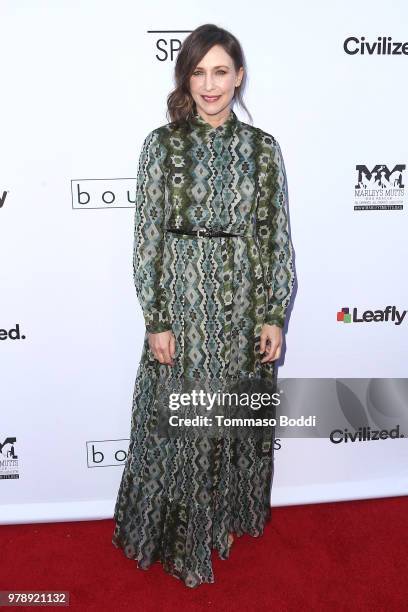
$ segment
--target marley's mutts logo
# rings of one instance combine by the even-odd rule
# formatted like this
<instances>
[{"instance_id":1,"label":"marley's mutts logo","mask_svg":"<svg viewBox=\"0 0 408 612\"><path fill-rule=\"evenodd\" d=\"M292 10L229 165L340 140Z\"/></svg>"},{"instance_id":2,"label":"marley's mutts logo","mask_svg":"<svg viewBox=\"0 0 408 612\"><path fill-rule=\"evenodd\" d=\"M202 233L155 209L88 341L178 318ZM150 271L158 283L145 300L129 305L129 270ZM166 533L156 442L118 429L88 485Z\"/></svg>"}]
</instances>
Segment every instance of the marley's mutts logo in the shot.
<instances>
[{"instance_id":1,"label":"marley's mutts logo","mask_svg":"<svg viewBox=\"0 0 408 612\"><path fill-rule=\"evenodd\" d=\"M386 306L384 310L379 309L374 311L372 310L366 310L359 315L357 307L352 308L344 307L341 310L337 312L337 321L348 323L354 322L354 323L377 322L394 322L395 325L400 325L404 319L407 312L407 310L399 311L396 306Z\"/></svg>"},{"instance_id":2,"label":"marley's mutts logo","mask_svg":"<svg viewBox=\"0 0 408 612\"><path fill-rule=\"evenodd\" d=\"M403 209L403 201L405 193L404 188L403 173L406 167L406 164L396 164L391 171L385 164L377 164L370 171L365 164L356 165L356 182L354 186L355 192L355 197L354 210L399 210Z\"/></svg>"},{"instance_id":3,"label":"marley's mutts logo","mask_svg":"<svg viewBox=\"0 0 408 612\"><path fill-rule=\"evenodd\" d=\"M0 479L19 479L18 466L18 456L15 451L16 437L7 437L0 445Z\"/></svg>"}]
</instances>

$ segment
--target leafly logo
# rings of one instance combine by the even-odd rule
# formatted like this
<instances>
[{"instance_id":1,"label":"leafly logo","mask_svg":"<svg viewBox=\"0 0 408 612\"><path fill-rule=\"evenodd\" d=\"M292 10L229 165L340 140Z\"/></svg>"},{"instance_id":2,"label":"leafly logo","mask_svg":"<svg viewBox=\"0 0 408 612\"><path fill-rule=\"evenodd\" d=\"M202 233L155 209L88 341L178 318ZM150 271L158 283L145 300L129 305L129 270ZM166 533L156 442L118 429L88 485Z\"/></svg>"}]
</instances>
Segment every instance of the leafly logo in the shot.
<instances>
[{"instance_id":1,"label":"leafly logo","mask_svg":"<svg viewBox=\"0 0 408 612\"><path fill-rule=\"evenodd\" d=\"M19 479L18 464L18 456L16 453L15 445L16 443L16 437L6 437L0 444L0 479Z\"/></svg>"},{"instance_id":2,"label":"leafly logo","mask_svg":"<svg viewBox=\"0 0 408 612\"><path fill-rule=\"evenodd\" d=\"M383 310L379 309L375 310L366 310L359 314L359 309L356 307L352 308L344 307L339 311L337 313L337 321L345 323L360 323L383 322L392 322L396 325L400 325L403 321L408 310L399 311L396 306L386 306Z\"/></svg>"},{"instance_id":3,"label":"leafly logo","mask_svg":"<svg viewBox=\"0 0 408 612\"><path fill-rule=\"evenodd\" d=\"M371 170L365 165L356 165L356 174L354 210L402 210L405 193L403 175L406 168L406 164L396 164L391 171L385 164L377 164Z\"/></svg>"}]
</instances>

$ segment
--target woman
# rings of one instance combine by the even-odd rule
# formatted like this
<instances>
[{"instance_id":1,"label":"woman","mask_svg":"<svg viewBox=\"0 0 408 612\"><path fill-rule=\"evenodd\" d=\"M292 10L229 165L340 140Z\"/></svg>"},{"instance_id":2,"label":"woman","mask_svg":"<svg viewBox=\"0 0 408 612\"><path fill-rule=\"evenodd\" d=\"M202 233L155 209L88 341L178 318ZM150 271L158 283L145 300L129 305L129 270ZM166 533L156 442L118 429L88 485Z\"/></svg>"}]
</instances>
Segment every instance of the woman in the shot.
<instances>
[{"instance_id":1,"label":"woman","mask_svg":"<svg viewBox=\"0 0 408 612\"><path fill-rule=\"evenodd\" d=\"M167 400L174 381L199 380L203 385L222 382L228 389L233 381L266 380L276 389L275 362L281 355L282 332L294 282L293 252L288 229L286 174L279 144L272 135L239 120L231 107L236 98L243 107L244 57L236 37L210 23L197 28L186 38L178 55L175 69L176 89L167 97L171 122L149 132L144 141L138 167L134 248L134 281L147 328L135 385L129 450L115 507L113 543L145 569L158 560L167 572L183 580L188 587L214 582L210 553L214 547L222 559L228 558L234 534L260 536L270 516L270 496L273 473L273 427L267 428L261 436L238 437L229 433L207 434L204 427L191 436L165 435L158 429L160 399L167 388Z\"/></svg>"}]
</instances>

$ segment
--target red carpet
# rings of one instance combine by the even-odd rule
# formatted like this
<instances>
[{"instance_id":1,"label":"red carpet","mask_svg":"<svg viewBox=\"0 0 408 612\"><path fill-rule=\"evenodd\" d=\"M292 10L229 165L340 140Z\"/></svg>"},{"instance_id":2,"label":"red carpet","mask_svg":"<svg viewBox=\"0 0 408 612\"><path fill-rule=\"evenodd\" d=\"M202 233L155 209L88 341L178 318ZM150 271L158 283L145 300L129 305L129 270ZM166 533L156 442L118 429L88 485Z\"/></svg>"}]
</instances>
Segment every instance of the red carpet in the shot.
<instances>
[{"instance_id":1,"label":"red carpet","mask_svg":"<svg viewBox=\"0 0 408 612\"><path fill-rule=\"evenodd\" d=\"M291 610L339 610L400 611L408 607L408 496L392 498L273 508L272 519L262 538L256 539L246 535L236 540L229 560L222 561L214 554L215 584L189 589L179 580L166 574L158 563L145 572L110 543L114 520L0 526L2 557L0 572L0 590L66 590L70 592L71 610L134 611L212 610L219 612L233 609L282 611Z\"/></svg>"}]
</instances>

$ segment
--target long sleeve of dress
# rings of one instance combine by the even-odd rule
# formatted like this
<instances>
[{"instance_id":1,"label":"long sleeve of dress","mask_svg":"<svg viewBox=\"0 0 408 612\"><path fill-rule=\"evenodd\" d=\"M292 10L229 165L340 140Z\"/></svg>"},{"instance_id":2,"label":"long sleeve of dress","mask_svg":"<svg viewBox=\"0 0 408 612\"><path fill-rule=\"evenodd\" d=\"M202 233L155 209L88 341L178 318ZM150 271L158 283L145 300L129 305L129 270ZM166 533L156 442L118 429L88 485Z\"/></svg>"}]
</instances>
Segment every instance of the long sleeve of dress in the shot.
<instances>
[{"instance_id":1,"label":"long sleeve of dress","mask_svg":"<svg viewBox=\"0 0 408 612\"><path fill-rule=\"evenodd\" d=\"M279 144L274 138L270 138L271 150L265 157L266 161L264 170L265 174L257 207L257 233L264 271L264 279L268 297L267 308L264 323L283 327L295 280L293 249L289 232L288 219L288 197L287 180L283 157Z\"/></svg>"},{"instance_id":2,"label":"long sleeve of dress","mask_svg":"<svg viewBox=\"0 0 408 612\"><path fill-rule=\"evenodd\" d=\"M165 151L160 144L158 130L153 130L146 137L143 143L138 166L135 209L133 261L134 282L138 299L144 315L146 330L152 333L156 333L172 329L166 302L166 296L162 281L163 250L164 242L164 216L165 194L163 163Z\"/></svg>"}]
</instances>

